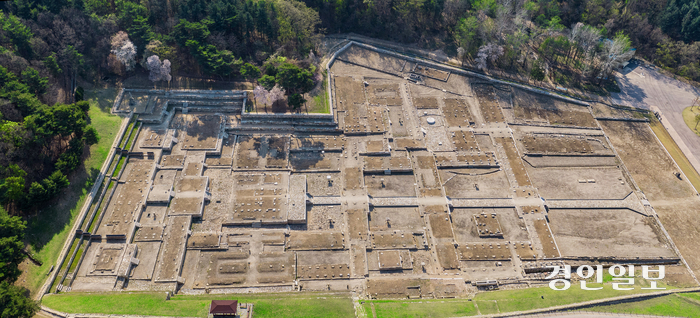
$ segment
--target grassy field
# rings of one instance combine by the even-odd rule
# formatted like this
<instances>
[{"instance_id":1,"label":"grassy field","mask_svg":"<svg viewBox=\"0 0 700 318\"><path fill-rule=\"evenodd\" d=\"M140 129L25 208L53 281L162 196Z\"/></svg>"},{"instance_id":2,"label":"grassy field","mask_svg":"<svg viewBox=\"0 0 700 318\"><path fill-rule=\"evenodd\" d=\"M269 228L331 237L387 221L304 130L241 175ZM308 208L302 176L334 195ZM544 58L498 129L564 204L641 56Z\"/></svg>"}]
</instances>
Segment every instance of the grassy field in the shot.
<instances>
[{"instance_id":1,"label":"grassy field","mask_svg":"<svg viewBox=\"0 0 700 318\"><path fill-rule=\"evenodd\" d=\"M354 310L352 300L347 293L330 294L326 293L264 294L215 295L175 296L166 301L164 293L112 293L90 294L68 293L69 294L48 295L43 298L42 304L50 308L64 312L73 313L104 313L122 315L132 314L189 317L206 317L208 307L212 299L236 299L240 302L254 304L254 314L256 318L272 317L276 318L293 317L329 317L354 317Z\"/></svg>"},{"instance_id":2,"label":"grassy field","mask_svg":"<svg viewBox=\"0 0 700 318\"><path fill-rule=\"evenodd\" d=\"M497 301L490 301L486 300L488 301L475 301L475 302L478 307L478 309L479 313L484 314L495 314L499 312L498 304Z\"/></svg>"},{"instance_id":3,"label":"grassy field","mask_svg":"<svg viewBox=\"0 0 700 318\"><path fill-rule=\"evenodd\" d=\"M700 191L700 176L696 170L692 166L668 132L656 118L652 118L650 124L651 128L675 161L697 191Z\"/></svg>"},{"instance_id":4,"label":"grassy field","mask_svg":"<svg viewBox=\"0 0 700 318\"><path fill-rule=\"evenodd\" d=\"M164 293L124 293L99 293L93 294L69 293L54 295L46 295L42 301L43 305L66 313L99 313L121 315L132 314L189 317L204 317L211 299L236 299L242 302L255 304L255 317L354 317L354 310L352 301L348 293L289 293L218 295L175 296L166 301ZM636 276L634 290L628 291L613 291L610 281L601 285L589 284L590 287L603 287L602 290L591 291L581 290L579 284L573 284L569 290L557 291L544 287L516 290L504 290L479 293L472 299L420 300L367 300L362 303L363 308L370 318L374 312L378 318L410 317L426 317L435 318L461 316L469 316L536 309L625 295L639 294L654 291L639 289L649 286L649 282ZM700 304L700 294L686 294L674 308L689 303ZM644 310L665 310L664 308L644 309L657 303L643 304L636 306L640 312ZM615 306L600 306L607 311L615 310ZM681 310L697 310L692 306L687 306ZM660 284L658 286L673 289L673 287Z\"/></svg>"},{"instance_id":5,"label":"grassy field","mask_svg":"<svg viewBox=\"0 0 700 318\"><path fill-rule=\"evenodd\" d=\"M89 150L89 154L83 165L70 175L70 186L60 194L59 198L47 205L49 207L40 211L37 215L29 219L27 225L27 239L33 255L44 263L41 267L28 263L21 268L25 272L19 282L22 286L26 287L34 294L41 286L49 273L49 269L55 264L65 241L76 218L98 174L102 164L107 157L114 139L118 133L122 118L109 114L109 109L117 93L116 88L96 91L85 90L86 99L91 101L89 114L90 122L98 131L100 138L99 143L91 146Z\"/></svg>"},{"instance_id":6,"label":"grassy field","mask_svg":"<svg viewBox=\"0 0 700 318\"><path fill-rule=\"evenodd\" d=\"M495 302L499 311L504 312L520 311L550 307L606 298L650 292L649 290L642 290L638 288L644 284L636 285L639 287L630 291L619 291L613 290L610 283L605 283L602 290L589 291L580 289L580 285L573 285L569 290L563 291L558 291L552 290L548 287L544 287L515 290L507 290L477 294L475 299L480 309L485 301ZM598 287L601 285L589 284L590 287Z\"/></svg>"},{"instance_id":7,"label":"grassy field","mask_svg":"<svg viewBox=\"0 0 700 318\"><path fill-rule=\"evenodd\" d=\"M363 305L366 312L371 314L372 304L378 318L411 317L427 317L436 318L460 316L470 316L480 314L491 314L544 308L606 298L650 292L655 290L641 290L640 287L649 287L649 282L640 277L635 277L635 289L630 291L619 291L613 290L609 279L604 279L607 283L599 284L588 284L589 287L603 287L602 290L591 291L581 290L579 284L572 284L571 288L565 291L556 291L546 287L512 290L503 290L478 293L472 300L374 300L366 301ZM660 284L658 286L673 289L673 287Z\"/></svg>"},{"instance_id":8,"label":"grassy field","mask_svg":"<svg viewBox=\"0 0 700 318\"><path fill-rule=\"evenodd\" d=\"M368 317L372 317L372 306L373 306L377 317L393 318L394 317L425 317L436 318L462 316L472 316L478 314L473 301L466 299L451 299L447 300L380 300L366 301L363 305Z\"/></svg>"},{"instance_id":9,"label":"grassy field","mask_svg":"<svg viewBox=\"0 0 700 318\"><path fill-rule=\"evenodd\" d=\"M696 135L700 136L700 131L697 129L700 128L700 126L697 121L696 123L695 116L700 113L700 108L698 107L692 107L692 106L684 109L682 113L683 118L685 123Z\"/></svg>"},{"instance_id":10,"label":"grassy field","mask_svg":"<svg viewBox=\"0 0 700 318\"><path fill-rule=\"evenodd\" d=\"M305 109L310 113L321 113L326 114L330 113L330 110L327 86L327 77L324 71L323 80L319 92L314 96L307 97L308 100L306 104Z\"/></svg>"},{"instance_id":11,"label":"grassy field","mask_svg":"<svg viewBox=\"0 0 700 318\"><path fill-rule=\"evenodd\" d=\"M687 294L675 294L636 302L594 307L585 309L587 311L621 313L633 314L656 315L683 317L700 317L700 294L696 293L689 293Z\"/></svg>"}]
</instances>

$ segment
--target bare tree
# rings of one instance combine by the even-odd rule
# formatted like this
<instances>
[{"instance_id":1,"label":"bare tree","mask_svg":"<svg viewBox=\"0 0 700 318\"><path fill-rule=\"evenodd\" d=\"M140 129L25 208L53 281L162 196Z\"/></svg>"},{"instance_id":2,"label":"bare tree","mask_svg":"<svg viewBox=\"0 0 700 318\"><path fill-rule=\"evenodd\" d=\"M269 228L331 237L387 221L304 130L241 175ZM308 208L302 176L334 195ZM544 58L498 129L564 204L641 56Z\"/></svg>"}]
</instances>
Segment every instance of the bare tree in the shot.
<instances>
[{"instance_id":1,"label":"bare tree","mask_svg":"<svg viewBox=\"0 0 700 318\"><path fill-rule=\"evenodd\" d=\"M112 37L111 42L112 52L121 63L125 66L127 71L133 70L136 63L136 60L135 60L137 48L129 39L127 34L123 31L119 31Z\"/></svg>"},{"instance_id":2,"label":"bare tree","mask_svg":"<svg viewBox=\"0 0 700 318\"><path fill-rule=\"evenodd\" d=\"M526 24L530 20L532 11L534 11L536 5L530 1L522 0L516 0L515 9L515 24Z\"/></svg>"},{"instance_id":3,"label":"bare tree","mask_svg":"<svg viewBox=\"0 0 700 318\"><path fill-rule=\"evenodd\" d=\"M464 48L460 47L458 47L457 52L460 60L463 67L465 57L466 55L466 50Z\"/></svg>"},{"instance_id":4,"label":"bare tree","mask_svg":"<svg viewBox=\"0 0 700 318\"><path fill-rule=\"evenodd\" d=\"M595 73L601 68L595 64L595 50L600 41L601 35L601 31L595 27L589 26L579 22L573 25L568 35L569 41L574 44L570 48L566 58L577 59L583 57L584 73Z\"/></svg>"},{"instance_id":5,"label":"bare tree","mask_svg":"<svg viewBox=\"0 0 700 318\"><path fill-rule=\"evenodd\" d=\"M494 63L498 58L504 54L504 50L502 46L492 43L490 43L481 47L480 46L477 56L476 60L478 68L486 71L488 68L488 62Z\"/></svg>"},{"instance_id":6,"label":"bare tree","mask_svg":"<svg viewBox=\"0 0 700 318\"><path fill-rule=\"evenodd\" d=\"M226 37L224 33L219 31L217 32L213 32L207 39L208 42L213 45L219 50L224 50L228 49L227 44Z\"/></svg>"},{"instance_id":7,"label":"bare tree","mask_svg":"<svg viewBox=\"0 0 700 318\"><path fill-rule=\"evenodd\" d=\"M628 37L620 32L611 40L609 39L605 39L602 51L599 56L600 64L600 73L599 75L600 79L599 83L602 83L602 80L608 77L612 73L614 69L619 67L625 62L631 59L636 51L630 48L631 42Z\"/></svg>"},{"instance_id":8,"label":"bare tree","mask_svg":"<svg viewBox=\"0 0 700 318\"><path fill-rule=\"evenodd\" d=\"M119 32L112 36L111 41L112 50L120 49L122 45L123 46L126 41L129 41L128 35L127 33L123 31L119 31Z\"/></svg>"},{"instance_id":9,"label":"bare tree","mask_svg":"<svg viewBox=\"0 0 700 318\"><path fill-rule=\"evenodd\" d=\"M498 40L504 39L506 33L514 27L514 21L512 11L512 0L500 0L499 2L500 6L497 7L496 14L495 24L496 28L496 36L500 39Z\"/></svg>"},{"instance_id":10,"label":"bare tree","mask_svg":"<svg viewBox=\"0 0 700 318\"><path fill-rule=\"evenodd\" d=\"M477 17L478 24L477 33L478 37L482 40L483 43L493 42L496 38L496 27L494 22L483 10L478 12Z\"/></svg>"},{"instance_id":11,"label":"bare tree","mask_svg":"<svg viewBox=\"0 0 700 318\"><path fill-rule=\"evenodd\" d=\"M588 26L584 24L579 22L573 26L569 35L570 40L577 43L581 48L586 56L589 56L599 41L601 36L601 31L594 27Z\"/></svg>"},{"instance_id":12,"label":"bare tree","mask_svg":"<svg viewBox=\"0 0 700 318\"><path fill-rule=\"evenodd\" d=\"M444 20L445 25L455 25L463 14L466 12L469 6L469 2L465 1L455 0L446 0L443 7L442 16Z\"/></svg>"}]
</instances>

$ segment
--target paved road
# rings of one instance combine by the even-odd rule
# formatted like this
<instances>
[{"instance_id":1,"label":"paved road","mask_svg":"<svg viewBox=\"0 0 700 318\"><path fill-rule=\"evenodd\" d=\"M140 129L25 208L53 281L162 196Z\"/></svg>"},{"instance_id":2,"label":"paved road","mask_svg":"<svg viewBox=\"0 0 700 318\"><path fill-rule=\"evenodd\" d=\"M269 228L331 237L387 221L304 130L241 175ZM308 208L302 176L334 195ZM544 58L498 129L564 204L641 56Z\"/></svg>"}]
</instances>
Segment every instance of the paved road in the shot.
<instances>
[{"instance_id":1,"label":"paved road","mask_svg":"<svg viewBox=\"0 0 700 318\"><path fill-rule=\"evenodd\" d=\"M649 67L631 63L618 76L622 92L617 94L612 94L613 103L646 109L659 110L663 116L662 121L676 142L691 162L697 171L700 171L700 138L685 125L682 116L683 109L690 106L695 98L700 95L700 90L689 85L664 75Z\"/></svg>"}]
</instances>

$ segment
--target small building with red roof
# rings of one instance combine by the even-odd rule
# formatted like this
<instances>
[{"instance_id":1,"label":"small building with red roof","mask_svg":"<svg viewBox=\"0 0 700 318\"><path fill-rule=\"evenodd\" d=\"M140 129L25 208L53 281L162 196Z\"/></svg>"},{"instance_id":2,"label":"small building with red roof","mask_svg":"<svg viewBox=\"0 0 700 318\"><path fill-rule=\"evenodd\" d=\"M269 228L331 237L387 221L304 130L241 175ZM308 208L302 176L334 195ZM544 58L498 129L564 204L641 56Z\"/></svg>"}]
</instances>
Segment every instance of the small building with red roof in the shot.
<instances>
[{"instance_id":1,"label":"small building with red roof","mask_svg":"<svg viewBox=\"0 0 700 318\"><path fill-rule=\"evenodd\" d=\"M253 304L245 304L243 303L239 304L237 300L212 300L209 310L209 318L224 317L247 318L252 317L252 312Z\"/></svg>"}]
</instances>

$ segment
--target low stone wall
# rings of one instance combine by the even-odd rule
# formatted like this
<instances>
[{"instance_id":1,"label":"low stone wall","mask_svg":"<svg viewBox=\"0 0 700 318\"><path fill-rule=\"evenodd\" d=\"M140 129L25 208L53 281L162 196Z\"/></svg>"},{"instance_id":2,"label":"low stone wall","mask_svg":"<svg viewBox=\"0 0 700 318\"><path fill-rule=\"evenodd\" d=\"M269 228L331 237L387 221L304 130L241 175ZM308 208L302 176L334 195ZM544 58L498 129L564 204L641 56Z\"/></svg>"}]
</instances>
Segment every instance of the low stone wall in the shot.
<instances>
[{"instance_id":1,"label":"low stone wall","mask_svg":"<svg viewBox=\"0 0 700 318\"><path fill-rule=\"evenodd\" d=\"M122 110L118 110L118 108L121 103L125 90L122 88L119 93L112 107L111 111L113 114L120 113L126 113L129 111Z\"/></svg>"},{"instance_id":2,"label":"low stone wall","mask_svg":"<svg viewBox=\"0 0 700 318\"><path fill-rule=\"evenodd\" d=\"M595 117L596 120L618 121L637 122L646 122L646 123L650 122L650 120L646 118L641 119L637 118L631 118L613 117Z\"/></svg>"},{"instance_id":3,"label":"low stone wall","mask_svg":"<svg viewBox=\"0 0 700 318\"><path fill-rule=\"evenodd\" d=\"M292 119L317 119L332 120L333 118L332 114L270 114L252 113L248 113L243 111L241 118L243 120L268 120L279 119L283 120Z\"/></svg>"},{"instance_id":4,"label":"low stone wall","mask_svg":"<svg viewBox=\"0 0 700 318\"><path fill-rule=\"evenodd\" d=\"M555 98L568 102L584 106L589 106L589 103L576 99L560 95L543 89L497 79L490 77L490 76L438 63L420 58L416 58L408 56L385 49L380 48L352 40L352 41L339 50L334 54L334 58L352 45L356 45L369 50L384 54L390 55L394 57L411 61L417 63L421 63L437 69L454 73L466 76L473 77L485 80L492 84L500 84L507 85L543 95L549 96Z\"/></svg>"},{"instance_id":5,"label":"low stone wall","mask_svg":"<svg viewBox=\"0 0 700 318\"><path fill-rule=\"evenodd\" d=\"M333 113L325 114L272 114L252 113L246 112L246 111L244 106L241 112L241 121L251 120L266 121L272 121L274 122L292 120L307 120L305 119L319 120L335 124L334 117ZM303 122L297 122L294 124L303 124Z\"/></svg>"},{"instance_id":6,"label":"low stone wall","mask_svg":"<svg viewBox=\"0 0 700 318\"><path fill-rule=\"evenodd\" d=\"M102 166L99 174L86 200L71 230L71 233L75 233L82 223L87 215L89 208L96 196L100 186L115 155L116 149L123 136L126 129L133 114L123 120L119 133L113 142L108 158L105 161ZM64 243L54 271L45 282L34 298L39 301L48 290L58 274L61 264L65 261L70 248L73 242L71 240Z\"/></svg>"}]
</instances>

